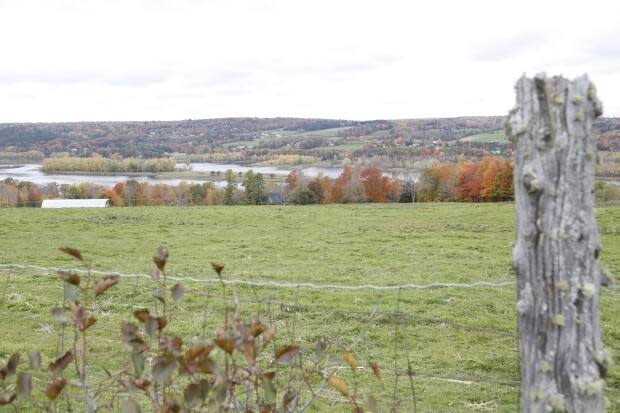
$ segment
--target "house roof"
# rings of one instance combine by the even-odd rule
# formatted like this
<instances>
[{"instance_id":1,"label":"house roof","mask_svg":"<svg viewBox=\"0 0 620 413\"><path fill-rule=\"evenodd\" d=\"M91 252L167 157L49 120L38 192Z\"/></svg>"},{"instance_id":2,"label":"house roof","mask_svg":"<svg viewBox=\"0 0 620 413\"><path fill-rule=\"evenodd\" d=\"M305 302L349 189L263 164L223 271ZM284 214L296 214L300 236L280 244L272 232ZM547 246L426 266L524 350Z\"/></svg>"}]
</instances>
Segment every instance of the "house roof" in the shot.
<instances>
[{"instance_id":1,"label":"house roof","mask_svg":"<svg viewBox=\"0 0 620 413\"><path fill-rule=\"evenodd\" d=\"M108 199L55 199L53 200L43 200L41 207L44 208L98 208L105 207L109 206L110 202Z\"/></svg>"}]
</instances>

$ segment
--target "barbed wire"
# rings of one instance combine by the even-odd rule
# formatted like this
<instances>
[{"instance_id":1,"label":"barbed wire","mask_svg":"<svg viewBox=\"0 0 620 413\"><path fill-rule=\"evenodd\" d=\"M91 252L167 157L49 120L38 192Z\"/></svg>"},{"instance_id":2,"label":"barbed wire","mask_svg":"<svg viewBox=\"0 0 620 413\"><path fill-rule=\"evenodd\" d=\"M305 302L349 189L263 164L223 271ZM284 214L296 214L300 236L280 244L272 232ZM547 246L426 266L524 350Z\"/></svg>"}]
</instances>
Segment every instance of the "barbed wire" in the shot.
<instances>
[{"instance_id":1,"label":"barbed wire","mask_svg":"<svg viewBox=\"0 0 620 413\"><path fill-rule=\"evenodd\" d=\"M477 281L470 283L438 282L423 284L379 285L366 284L358 285L320 284L307 282L293 283L289 282L265 280L261 281L245 280L240 279L198 278L195 276L175 276L167 275L168 279L174 281L186 281L211 284L241 285L257 287L270 287L295 289L304 288L322 290L328 289L339 290L353 290L397 291L403 289L460 288L497 287L515 286L515 281L510 280L488 281ZM27 269L50 272L67 271L65 272L87 273L111 276L118 276L122 278L151 278L151 274L139 273L124 273L113 271L87 270L76 268L70 268L48 267L30 264L0 264L0 268L9 269Z\"/></svg>"}]
</instances>

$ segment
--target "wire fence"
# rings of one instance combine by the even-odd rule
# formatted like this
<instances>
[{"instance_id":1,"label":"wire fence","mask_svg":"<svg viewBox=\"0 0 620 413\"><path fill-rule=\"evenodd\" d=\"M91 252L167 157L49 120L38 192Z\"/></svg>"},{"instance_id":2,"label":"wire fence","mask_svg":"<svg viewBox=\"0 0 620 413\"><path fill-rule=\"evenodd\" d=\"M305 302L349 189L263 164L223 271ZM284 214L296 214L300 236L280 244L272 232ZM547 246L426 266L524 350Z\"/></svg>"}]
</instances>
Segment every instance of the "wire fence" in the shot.
<instances>
[{"instance_id":1,"label":"wire fence","mask_svg":"<svg viewBox=\"0 0 620 413\"><path fill-rule=\"evenodd\" d=\"M361 392L379 392L378 398L388 402L397 401L402 411L412 411L412 390L418 411L471 411L479 408L485 411L513 411L517 409L519 381L518 356L518 338L514 308L514 281L505 279L467 283L437 282L424 284L380 285L345 285L279 281L218 278L208 275L167 275L167 281L184 284L186 294L170 310L171 330L192 340L210 337L227 309L243 319L256 314L276 327L280 334L279 344L295 342L310 353L317 338L324 338L352 351L359 360L360 375L355 387ZM49 355L59 354L58 334L61 327L50 315L50 308L61 302L64 292L57 275L60 270L93 276L118 276L120 281L105 298L91 304L89 309L98 319L91 334L97 339L92 355L106 358L106 367L125 361L109 354L120 342L118 322L129 319L134 310L153 306L152 274L63 268L30 264L0 264L0 328L11 332L12 342L4 344L6 349L29 350L40 344ZM336 407L345 401L336 391L326 391L321 396L322 402ZM372 363L379 364L385 377L380 389L372 380ZM620 401L620 389L613 387L608 390L608 396L614 404ZM340 366L342 377L351 380L348 366ZM339 352L332 355L334 367L341 361ZM611 299L617 300L617 287L610 287Z\"/></svg>"}]
</instances>

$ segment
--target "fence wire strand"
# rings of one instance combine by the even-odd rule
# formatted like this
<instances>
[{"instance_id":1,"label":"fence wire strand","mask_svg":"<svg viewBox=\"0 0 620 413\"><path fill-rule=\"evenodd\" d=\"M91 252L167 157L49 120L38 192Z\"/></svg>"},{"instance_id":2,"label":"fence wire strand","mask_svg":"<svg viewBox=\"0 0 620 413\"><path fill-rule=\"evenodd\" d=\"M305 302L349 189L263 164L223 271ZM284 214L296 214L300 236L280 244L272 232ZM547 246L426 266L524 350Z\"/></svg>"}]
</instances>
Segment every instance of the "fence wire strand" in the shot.
<instances>
[{"instance_id":1,"label":"fence wire strand","mask_svg":"<svg viewBox=\"0 0 620 413\"><path fill-rule=\"evenodd\" d=\"M185 281L210 284L215 284L240 285L258 287L271 287L297 289L304 288L320 290L348 290L353 291L364 290L387 291L396 291L407 289L458 288L503 287L514 286L516 281L510 280L488 281L477 281L470 283L436 282L427 284L378 285L367 284L357 285L319 284L307 282L295 283L268 280L258 281L254 281L238 279L200 278L193 276L174 276L168 275L167 278L173 281ZM81 273L88 273L88 270L76 268L68 268L50 267L28 264L0 264L0 268L9 269L28 269L49 272L54 272L63 271ZM122 278L151 278L151 274L139 273L124 273L113 271L106 271L90 270L91 274L114 276L118 276Z\"/></svg>"}]
</instances>

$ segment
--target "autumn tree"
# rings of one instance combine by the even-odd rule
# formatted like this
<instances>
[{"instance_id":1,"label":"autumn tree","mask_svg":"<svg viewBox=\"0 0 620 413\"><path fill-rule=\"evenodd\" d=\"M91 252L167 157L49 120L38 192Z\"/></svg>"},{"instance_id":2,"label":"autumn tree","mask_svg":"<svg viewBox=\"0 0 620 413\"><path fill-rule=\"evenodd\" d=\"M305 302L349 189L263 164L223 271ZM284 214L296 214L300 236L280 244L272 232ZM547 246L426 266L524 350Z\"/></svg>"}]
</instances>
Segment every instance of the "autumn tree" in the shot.
<instances>
[{"instance_id":1,"label":"autumn tree","mask_svg":"<svg viewBox=\"0 0 620 413\"><path fill-rule=\"evenodd\" d=\"M341 203L343 199L344 195L344 191L346 186L351 180L353 173L352 169L349 165L345 165L340 175L334 181L330 191L329 198L329 202L334 203Z\"/></svg>"},{"instance_id":2,"label":"autumn tree","mask_svg":"<svg viewBox=\"0 0 620 413\"><path fill-rule=\"evenodd\" d=\"M395 199L397 191L397 185L388 177L384 175L381 170L375 167L368 167L361 172L360 177L361 183L363 187L366 198L371 202L380 203L384 203L392 201Z\"/></svg>"}]
</instances>

